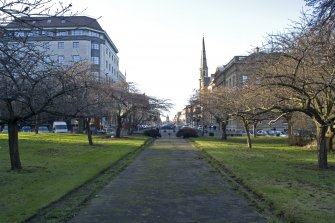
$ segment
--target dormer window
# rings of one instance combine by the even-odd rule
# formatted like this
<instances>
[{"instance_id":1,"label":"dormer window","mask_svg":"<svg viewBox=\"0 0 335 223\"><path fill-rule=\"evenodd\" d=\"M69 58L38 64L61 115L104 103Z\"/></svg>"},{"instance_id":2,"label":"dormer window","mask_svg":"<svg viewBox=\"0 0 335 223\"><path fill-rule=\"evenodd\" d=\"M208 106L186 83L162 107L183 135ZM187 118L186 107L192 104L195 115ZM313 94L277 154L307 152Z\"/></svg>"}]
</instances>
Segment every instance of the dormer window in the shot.
<instances>
[{"instance_id":1,"label":"dormer window","mask_svg":"<svg viewBox=\"0 0 335 223\"><path fill-rule=\"evenodd\" d=\"M51 19L49 19L48 18L47 23L51 23Z\"/></svg>"},{"instance_id":2,"label":"dormer window","mask_svg":"<svg viewBox=\"0 0 335 223\"><path fill-rule=\"evenodd\" d=\"M66 21L65 20L61 20L61 22L63 25Z\"/></svg>"},{"instance_id":3,"label":"dormer window","mask_svg":"<svg viewBox=\"0 0 335 223\"><path fill-rule=\"evenodd\" d=\"M15 33L14 31L14 36L17 37L22 37L26 34L22 31L16 31Z\"/></svg>"},{"instance_id":4,"label":"dormer window","mask_svg":"<svg viewBox=\"0 0 335 223\"><path fill-rule=\"evenodd\" d=\"M68 36L68 31L58 31L57 34L57 36Z\"/></svg>"}]
</instances>

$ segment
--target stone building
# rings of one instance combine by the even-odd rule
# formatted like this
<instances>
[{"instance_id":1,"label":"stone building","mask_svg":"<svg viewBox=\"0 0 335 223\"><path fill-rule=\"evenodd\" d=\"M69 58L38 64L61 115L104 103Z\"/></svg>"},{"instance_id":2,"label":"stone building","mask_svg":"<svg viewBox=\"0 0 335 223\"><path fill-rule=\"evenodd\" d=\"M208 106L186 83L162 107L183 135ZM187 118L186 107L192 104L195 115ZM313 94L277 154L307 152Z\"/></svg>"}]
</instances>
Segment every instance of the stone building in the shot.
<instances>
[{"instance_id":1,"label":"stone building","mask_svg":"<svg viewBox=\"0 0 335 223\"><path fill-rule=\"evenodd\" d=\"M3 38L9 38L9 44L16 45L25 43L34 50L37 50L42 52L44 62L49 63L55 63L66 66L81 61L85 61L93 67L92 75L96 76L97 79L113 84L120 83L126 83L126 76L119 70L119 59L118 55L119 51L108 34L100 25L97 20L86 16L58 16L54 17L22 17L12 21L5 27L6 33L2 33ZM95 119L95 125L98 126L102 125L105 126L112 124L114 119L111 114L111 117L100 117ZM77 126L78 120L67 120L69 126ZM53 118L48 118L51 123Z\"/></svg>"},{"instance_id":2,"label":"stone building","mask_svg":"<svg viewBox=\"0 0 335 223\"><path fill-rule=\"evenodd\" d=\"M45 61L54 61L65 65L84 60L92 64L96 69L95 75L100 79L115 83L120 81L125 82L127 78L119 71L119 64L118 49L110 38L106 31L104 31L96 19L85 16L62 16L58 17L23 17L8 24L6 28L9 32L5 35L11 35L15 38L24 38L32 47L36 47L45 52Z\"/></svg>"},{"instance_id":3,"label":"stone building","mask_svg":"<svg viewBox=\"0 0 335 223\"><path fill-rule=\"evenodd\" d=\"M242 67L247 56L235 56L222 68L217 68L217 69L211 81L211 86L220 86L233 87L240 86L246 81L248 77L246 73L244 73Z\"/></svg>"},{"instance_id":4,"label":"stone building","mask_svg":"<svg viewBox=\"0 0 335 223\"><path fill-rule=\"evenodd\" d=\"M216 87L223 86L227 87L236 88L236 90L244 84L248 79L248 70L245 69L245 63L247 58L254 56L254 54L247 56L234 56L225 66L224 64L224 69L218 70L214 74L210 84L210 88L213 89ZM265 116L258 124L257 129L275 130L280 131L286 131L288 127L286 120L282 118L274 123L270 123L269 115ZM228 132L237 133L245 130L243 124L240 120L232 118L234 119L229 120L227 127ZM254 52L258 54L258 51Z\"/></svg>"}]
</instances>

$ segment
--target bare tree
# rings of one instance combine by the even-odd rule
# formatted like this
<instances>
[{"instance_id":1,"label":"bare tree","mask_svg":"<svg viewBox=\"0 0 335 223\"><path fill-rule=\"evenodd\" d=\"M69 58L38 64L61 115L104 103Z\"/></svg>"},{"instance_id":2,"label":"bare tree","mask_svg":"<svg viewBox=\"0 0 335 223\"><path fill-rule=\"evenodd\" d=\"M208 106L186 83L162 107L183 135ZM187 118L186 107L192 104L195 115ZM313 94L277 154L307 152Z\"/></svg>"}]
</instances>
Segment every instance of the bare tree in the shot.
<instances>
[{"instance_id":1,"label":"bare tree","mask_svg":"<svg viewBox=\"0 0 335 223\"><path fill-rule=\"evenodd\" d=\"M9 143L11 162L11 169L16 170L22 168L19 155L18 136L18 123L19 121L28 119L36 115L50 110L53 106L54 102L74 91L84 88L81 84L83 78L87 73L80 72L79 67L73 66L66 69L62 67L48 66L49 65L42 66L29 53L23 55L21 50L19 58L15 55L3 56L0 60L0 87L2 90L0 93L0 111L1 109L0 119L8 123L9 135Z\"/></svg>"},{"instance_id":2,"label":"bare tree","mask_svg":"<svg viewBox=\"0 0 335 223\"><path fill-rule=\"evenodd\" d=\"M222 131L221 140L227 140L227 129L228 121L230 120L232 112L231 108L229 105L231 99L230 97L230 93L231 89L228 88L223 86L219 86L221 87L216 88L211 91L203 91L203 95L202 96L203 100L203 104L201 104L205 107L209 114L211 114L220 125L220 127Z\"/></svg>"},{"instance_id":3,"label":"bare tree","mask_svg":"<svg viewBox=\"0 0 335 223\"><path fill-rule=\"evenodd\" d=\"M106 83L101 82L92 75L92 69L91 65L84 61L76 63L77 67L76 68L79 73L79 69L87 75L82 75L81 84L82 89L70 92L64 97L59 98L52 103L52 106L49 106L47 112L50 114L61 116L76 118L83 120L86 128L85 130L87 135L89 145L93 145L92 131L91 130L90 125L92 118L97 118L109 115L108 114L107 106L107 94L106 92L110 90L110 85Z\"/></svg>"},{"instance_id":4,"label":"bare tree","mask_svg":"<svg viewBox=\"0 0 335 223\"><path fill-rule=\"evenodd\" d=\"M201 111L200 102L200 93L198 90L194 90L193 94L192 94L188 100L189 101L189 105L187 109L188 109L188 114L187 112L188 117L186 117L186 124L191 124L191 126L196 124L197 128L200 122Z\"/></svg>"},{"instance_id":5,"label":"bare tree","mask_svg":"<svg viewBox=\"0 0 335 223\"><path fill-rule=\"evenodd\" d=\"M24 20L21 20L21 17L30 16L55 16L62 15L70 10L73 4L65 5L60 2L58 3L52 0L7 0L1 1L0 10L1 24L2 29L5 29L5 26L10 22L14 20L20 21L25 24Z\"/></svg>"},{"instance_id":6,"label":"bare tree","mask_svg":"<svg viewBox=\"0 0 335 223\"><path fill-rule=\"evenodd\" d=\"M1 23L0 30L0 90L0 119L8 124L9 146L9 152L12 170L20 170L22 167L19 153L18 136L18 122L32 117L43 112L52 104L54 100L70 92L81 88L80 82L83 72L78 72L75 66L67 68L56 66L52 63L46 63L44 54L34 46L28 42L26 38L15 34L7 29L7 25L14 20L23 27L30 27L21 18L23 16L31 16L35 15L52 16L60 15L68 11L71 5L64 6L60 4L57 10L52 0L37 0L33 1L25 0L15 0L11 1L2 1L0 8L0 19Z\"/></svg>"},{"instance_id":7,"label":"bare tree","mask_svg":"<svg viewBox=\"0 0 335 223\"><path fill-rule=\"evenodd\" d=\"M309 6L310 6L314 8L313 12L315 16L313 18L312 22L314 22L313 25L317 24L321 24L327 22L331 21L332 19L334 23L335 9L335 1L333 0L305 0L308 7Z\"/></svg>"},{"instance_id":8,"label":"bare tree","mask_svg":"<svg viewBox=\"0 0 335 223\"><path fill-rule=\"evenodd\" d=\"M121 137L121 133L122 127L126 119L135 113L139 111L146 112L148 116L151 114L156 115L161 112L169 109L173 105L167 100L163 99L159 99L145 95L146 94L139 93L135 86L130 83L125 84L121 83L117 86L114 85L112 93L110 96L110 107L113 111L116 116L117 121L116 136L117 138Z\"/></svg>"},{"instance_id":9,"label":"bare tree","mask_svg":"<svg viewBox=\"0 0 335 223\"><path fill-rule=\"evenodd\" d=\"M229 106L232 111L231 116L236 117L240 120L243 124L247 139L247 144L249 149L253 148L252 147L252 143L250 135L250 126L254 126L255 129L258 123L258 122L266 118L268 118L267 114L269 111L268 106L269 102L268 97L269 93L265 91L260 91L257 85L256 86L250 77L249 81L242 86L232 89L229 96L231 99Z\"/></svg>"},{"instance_id":10,"label":"bare tree","mask_svg":"<svg viewBox=\"0 0 335 223\"><path fill-rule=\"evenodd\" d=\"M150 123L160 123L160 113L157 113L153 111L149 111L149 112L142 110L134 110L128 119L129 127L129 129L128 134L132 134L134 130L138 129L139 126Z\"/></svg>"},{"instance_id":11,"label":"bare tree","mask_svg":"<svg viewBox=\"0 0 335 223\"><path fill-rule=\"evenodd\" d=\"M328 128L334 125L335 115L335 60L334 62L335 43L333 21L328 20L321 24L311 25L311 18L305 17L302 21L294 24L289 32L269 36L267 48L267 53L261 53L258 57L258 67L253 73L258 76L260 86L271 91L274 102L272 108L287 113L296 111L302 112L311 117L316 126L317 132L318 162L319 169L328 168L326 142L326 133Z\"/></svg>"},{"instance_id":12,"label":"bare tree","mask_svg":"<svg viewBox=\"0 0 335 223\"><path fill-rule=\"evenodd\" d=\"M164 112L169 111L169 109L174 105L167 99L161 99L154 97L150 96L146 96L147 103L142 104L142 106L138 107L139 108L133 110L130 114L129 120L133 122L133 124L140 124L140 121L145 122L156 123L161 123L160 117Z\"/></svg>"},{"instance_id":13,"label":"bare tree","mask_svg":"<svg viewBox=\"0 0 335 223\"><path fill-rule=\"evenodd\" d=\"M121 133L122 127L126 119L134 110L139 109L142 105L147 103L146 98L145 100L145 95L139 94L134 92L133 89L130 89L128 84L119 84L119 86L115 87L114 86L114 91L112 91L111 98L110 98L112 113L117 116L116 117L117 124L115 138L120 138L121 137Z\"/></svg>"}]
</instances>

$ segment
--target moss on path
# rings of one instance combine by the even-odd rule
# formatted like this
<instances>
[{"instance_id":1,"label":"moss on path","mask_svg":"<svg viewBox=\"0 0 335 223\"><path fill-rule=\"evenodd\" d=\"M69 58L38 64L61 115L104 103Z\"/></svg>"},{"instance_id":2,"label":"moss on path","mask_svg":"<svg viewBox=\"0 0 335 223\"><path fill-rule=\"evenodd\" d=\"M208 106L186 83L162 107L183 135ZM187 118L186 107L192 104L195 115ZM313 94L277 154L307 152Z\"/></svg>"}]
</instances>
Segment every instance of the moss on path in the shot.
<instances>
[{"instance_id":1,"label":"moss on path","mask_svg":"<svg viewBox=\"0 0 335 223\"><path fill-rule=\"evenodd\" d=\"M240 195L223 179L219 173L204 160L201 152L195 149L186 140L173 138L175 139L157 139L154 144L141 152L133 163L122 172L85 207L70 222L156 222L212 222L266 222L245 199Z\"/></svg>"}]
</instances>

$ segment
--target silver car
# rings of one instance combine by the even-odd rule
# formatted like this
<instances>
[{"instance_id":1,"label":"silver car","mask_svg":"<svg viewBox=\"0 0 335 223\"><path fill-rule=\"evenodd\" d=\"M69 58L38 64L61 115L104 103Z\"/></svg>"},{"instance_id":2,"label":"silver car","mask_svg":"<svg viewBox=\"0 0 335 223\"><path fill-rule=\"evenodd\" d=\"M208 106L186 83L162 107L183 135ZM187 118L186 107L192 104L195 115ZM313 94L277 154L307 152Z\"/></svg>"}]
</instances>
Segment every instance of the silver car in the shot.
<instances>
[{"instance_id":1,"label":"silver car","mask_svg":"<svg viewBox=\"0 0 335 223\"><path fill-rule=\"evenodd\" d=\"M47 126L39 126L38 129L38 133L49 133L50 132Z\"/></svg>"},{"instance_id":2,"label":"silver car","mask_svg":"<svg viewBox=\"0 0 335 223\"><path fill-rule=\"evenodd\" d=\"M2 130L2 133L8 133L8 126L6 124Z\"/></svg>"}]
</instances>

